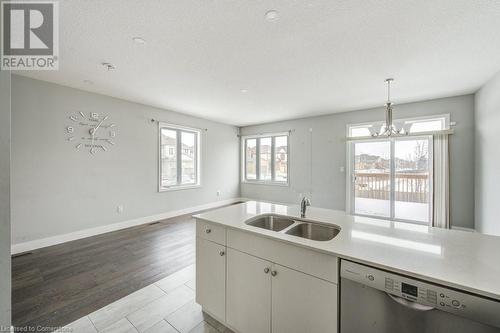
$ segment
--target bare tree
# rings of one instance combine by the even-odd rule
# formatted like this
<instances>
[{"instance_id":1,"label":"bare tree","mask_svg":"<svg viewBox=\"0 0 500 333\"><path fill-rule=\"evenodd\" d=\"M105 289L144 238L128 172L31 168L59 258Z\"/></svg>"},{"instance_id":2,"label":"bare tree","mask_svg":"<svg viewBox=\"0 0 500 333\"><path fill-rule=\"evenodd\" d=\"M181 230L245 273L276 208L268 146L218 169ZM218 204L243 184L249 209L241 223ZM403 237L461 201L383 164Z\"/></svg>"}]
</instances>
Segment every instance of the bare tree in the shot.
<instances>
[{"instance_id":1,"label":"bare tree","mask_svg":"<svg viewBox=\"0 0 500 333\"><path fill-rule=\"evenodd\" d=\"M426 160L428 156L428 151L427 142L423 141L416 141L416 145L414 149L414 155L415 161Z\"/></svg>"}]
</instances>

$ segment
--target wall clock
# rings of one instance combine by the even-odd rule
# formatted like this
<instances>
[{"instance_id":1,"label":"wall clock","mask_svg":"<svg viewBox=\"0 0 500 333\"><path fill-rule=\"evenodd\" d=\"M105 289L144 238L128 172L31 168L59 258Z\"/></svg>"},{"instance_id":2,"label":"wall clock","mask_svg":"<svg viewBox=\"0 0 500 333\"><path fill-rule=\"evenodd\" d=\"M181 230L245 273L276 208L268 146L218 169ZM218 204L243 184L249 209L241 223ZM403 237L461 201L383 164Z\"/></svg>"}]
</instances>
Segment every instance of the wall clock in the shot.
<instances>
[{"instance_id":1,"label":"wall clock","mask_svg":"<svg viewBox=\"0 0 500 333\"><path fill-rule=\"evenodd\" d=\"M109 121L109 116L101 115L95 112L85 113L81 111L76 114L69 116L70 123L66 128L67 140L73 143L75 148L78 150L88 151L90 154L94 154L99 151L107 151L110 146L115 145L114 138L116 137L115 124Z\"/></svg>"}]
</instances>

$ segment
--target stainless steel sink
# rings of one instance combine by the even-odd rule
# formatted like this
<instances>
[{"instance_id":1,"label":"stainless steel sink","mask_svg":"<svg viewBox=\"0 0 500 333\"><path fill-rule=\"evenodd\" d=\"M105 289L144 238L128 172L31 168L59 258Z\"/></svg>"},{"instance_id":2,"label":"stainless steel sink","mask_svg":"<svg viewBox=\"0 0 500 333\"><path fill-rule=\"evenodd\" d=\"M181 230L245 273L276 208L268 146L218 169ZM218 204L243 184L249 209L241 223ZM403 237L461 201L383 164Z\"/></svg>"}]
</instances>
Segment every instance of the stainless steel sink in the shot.
<instances>
[{"instance_id":1,"label":"stainless steel sink","mask_svg":"<svg viewBox=\"0 0 500 333\"><path fill-rule=\"evenodd\" d=\"M258 218L250 220L246 224L257 227L269 230L277 231L281 231L290 226L294 223L294 220L289 218L273 215L267 215L263 216L259 216Z\"/></svg>"},{"instance_id":2,"label":"stainless steel sink","mask_svg":"<svg viewBox=\"0 0 500 333\"><path fill-rule=\"evenodd\" d=\"M317 241L328 241L334 238L340 231L340 227L333 225L327 225L325 224L312 222L300 219L272 214L266 214L249 219L245 223L248 225L281 233Z\"/></svg>"},{"instance_id":3,"label":"stainless steel sink","mask_svg":"<svg viewBox=\"0 0 500 333\"><path fill-rule=\"evenodd\" d=\"M297 225L291 228L285 232L287 234L300 237L318 241L327 241L333 239L340 231L340 229L336 227L313 223L304 222Z\"/></svg>"}]
</instances>

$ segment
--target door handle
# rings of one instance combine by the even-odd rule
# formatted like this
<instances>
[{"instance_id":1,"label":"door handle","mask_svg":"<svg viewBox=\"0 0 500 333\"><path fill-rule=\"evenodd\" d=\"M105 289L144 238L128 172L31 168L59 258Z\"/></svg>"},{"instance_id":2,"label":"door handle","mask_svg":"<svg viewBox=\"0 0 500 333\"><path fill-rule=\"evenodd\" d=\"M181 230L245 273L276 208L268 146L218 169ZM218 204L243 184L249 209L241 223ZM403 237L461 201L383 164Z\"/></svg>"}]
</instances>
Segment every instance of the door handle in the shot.
<instances>
[{"instance_id":1,"label":"door handle","mask_svg":"<svg viewBox=\"0 0 500 333\"><path fill-rule=\"evenodd\" d=\"M220 250L219 253L220 256L224 256L225 255L225 251L224 250Z\"/></svg>"},{"instance_id":2,"label":"door handle","mask_svg":"<svg viewBox=\"0 0 500 333\"><path fill-rule=\"evenodd\" d=\"M418 311L429 311L434 309L434 307L425 305L410 301L401 297L395 296L391 294L387 293L386 293L392 300L401 305L410 309Z\"/></svg>"},{"instance_id":3,"label":"door handle","mask_svg":"<svg viewBox=\"0 0 500 333\"><path fill-rule=\"evenodd\" d=\"M267 267L264 269L264 273L267 274L269 273L270 269L271 268Z\"/></svg>"},{"instance_id":4,"label":"door handle","mask_svg":"<svg viewBox=\"0 0 500 333\"><path fill-rule=\"evenodd\" d=\"M277 271L276 270L272 270L274 271L271 271L271 274L274 278L277 274Z\"/></svg>"}]
</instances>

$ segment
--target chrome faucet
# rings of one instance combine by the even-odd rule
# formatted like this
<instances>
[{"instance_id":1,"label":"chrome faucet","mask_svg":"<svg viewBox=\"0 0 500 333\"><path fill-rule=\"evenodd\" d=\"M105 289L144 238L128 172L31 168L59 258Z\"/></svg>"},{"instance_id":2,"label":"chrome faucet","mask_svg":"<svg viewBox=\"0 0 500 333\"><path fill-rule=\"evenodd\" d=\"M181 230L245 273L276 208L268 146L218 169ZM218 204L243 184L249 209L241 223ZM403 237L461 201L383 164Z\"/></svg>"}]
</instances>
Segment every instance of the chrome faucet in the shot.
<instances>
[{"instance_id":1,"label":"chrome faucet","mask_svg":"<svg viewBox=\"0 0 500 333\"><path fill-rule=\"evenodd\" d=\"M306 216L306 212L307 206L309 206L311 205L310 200L306 197L304 196L301 201L300 206L300 213L302 218L305 218Z\"/></svg>"}]
</instances>

